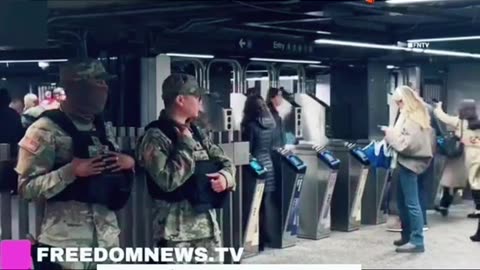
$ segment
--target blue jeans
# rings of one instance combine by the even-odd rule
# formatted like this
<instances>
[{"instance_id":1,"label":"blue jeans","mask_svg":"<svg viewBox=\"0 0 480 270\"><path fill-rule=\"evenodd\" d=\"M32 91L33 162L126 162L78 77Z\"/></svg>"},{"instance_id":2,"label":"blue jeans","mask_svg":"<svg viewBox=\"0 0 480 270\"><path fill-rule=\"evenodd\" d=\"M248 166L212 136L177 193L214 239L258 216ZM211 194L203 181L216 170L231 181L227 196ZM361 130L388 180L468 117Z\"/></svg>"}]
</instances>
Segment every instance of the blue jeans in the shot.
<instances>
[{"instance_id":1,"label":"blue jeans","mask_svg":"<svg viewBox=\"0 0 480 270\"><path fill-rule=\"evenodd\" d=\"M422 213L424 224L426 226L428 222L427 221L427 209L426 202L428 194L427 193L426 183L428 180L429 169L427 169L427 171L422 174L418 176L417 185L418 183L418 189L419 201Z\"/></svg>"},{"instance_id":2,"label":"blue jeans","mask_svg":"<svg viewBox=\"0 0 480 270\"><path fill-rule=\"evenodd\" d=\"M422 212L425 227L428 223L427 218L427 211L426 200L428 195L426 187L426 184L428 180L427 175L430 169L426 169L428 170L422 174L418 176L418 188L419 200ZM389 176L385 189L385 193L382 204L382 209L385 214L389 214L390 210L389 205L393 191L391 182L393 181Z\"/></svg>"},{"instance_id":3,"label":"blue jeans","mask_svg":"<svg viewBox=\"0 0 480 270\"><path fill-rule=\"evenodd\" d=\"M397 188L397 201L400 219L402 226L402 239L408 240L412 245L424 247L423 227L424 223L423 218L422 211L419 200L418 187L418 175L412 171L400 165L399 166L399 180Z\"/></svg>"}]
</instances>

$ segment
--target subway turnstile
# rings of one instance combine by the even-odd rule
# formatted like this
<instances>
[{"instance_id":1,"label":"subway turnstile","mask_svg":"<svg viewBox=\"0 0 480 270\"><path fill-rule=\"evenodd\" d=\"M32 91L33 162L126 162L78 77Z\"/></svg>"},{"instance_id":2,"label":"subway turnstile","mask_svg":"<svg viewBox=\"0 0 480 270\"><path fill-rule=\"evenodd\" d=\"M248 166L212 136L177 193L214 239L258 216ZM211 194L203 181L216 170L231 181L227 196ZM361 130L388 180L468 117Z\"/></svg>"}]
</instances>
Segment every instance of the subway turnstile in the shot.
<instances>
[{"instance_id":1,"label":"subway turnstile","mask_svg":"<svg viewBox=\"0 0 480 270\"><path fill-rule=\"evenodd\" d=\"M337 177L340 161L329 151L325 151L320 146L304 145L299 145L295 148L295 152L307 165L308 169L305 176L300 198L299 228L298 237L303 238L317 240L330 236L330 209L331 201Z\"/></svg>"},{"instance_id":2,"label":"subway turnstile","mask_svg":"<svg viewBox=\"0 0 480 270\"><path fill-rule=\"evenodd\" d=\"M249 142L243 142L239 141L239 134L234 134L234 142L228 143L219 143L219 145L227 156L230 157L233 163L236 167L236 173L235 177L237 185L236 190L230 194L228 196L224 206L220 211L217 211L217 218L222 232L223 246L237 248L241 247L243 244L242 215L242 199L243 177L242 166L249 164ZM213 141L216 143L224 141L228 141L228 133L224 132L219 132L215 134ZM229 264L233 263L231 256L227 253L225 256L224 264Z\"/></svg>"},{"instance_id":3,"label":"subway turnstile","mask_svg":"<svg viewBox=\"0 0 480 270\"><path fill-rule=\"evenodd\" d=\"M243 258L247 258L259 254L259 216L265 184L265 173L267 172L264 166L256 159L251 159L248 166L244 166L243 185L242 184L243 205L243 230L244 234L243 247L244 247Z\"/></svg>"},{"instance_id":4,"label":"subway turnstile","mask_svg":"<svg viewBox=\"0 0 480 270\"><path fill-rule=\"evenodd\" d=\"M385 190L389 175L389 170L381 168L370 167L368 175L362 200L361 223L368 225L376 225L386 223L387 219L387 213L386 209L382 209L382 203L384 202Z\"/></svg>"},{"instance_id":5,"label":"subway turnstile","mask_svg":"<svg viewBox=\"0 0 480 270\"><path fill-rule=\"evenodd\" d=\"M361 204L365 186L369 170L369 160L363 151L358 147L340 140L331 140L329 147L335 156L340 159L340 167L333 195L331 209L331 229L337 231L343 231L348 232L358 230L361 224Z\"/></svg>"},{"instance_id":6,"label":"subway turnstile","mask_svg":"<svg viewBox=\"0 0 480 270\"><path fill-rule=\"evenodd\" d=\"M279 162L281 169L281 174L275 176L277 181L279 181L278 190L280 197L279 208L281 224L276 224L273 226L281 226L280 230L273 228L271 229L275 231L281 231L281 234L276 236L278 237L272 241L271 246L274 248L285 248L293 246L296 244L298 231L299 207L300 194L301 193L304 177L307 170L306 164L296 155L285 149L281 149L273 152L273 162Z\"/></svg>"}]
</instances>

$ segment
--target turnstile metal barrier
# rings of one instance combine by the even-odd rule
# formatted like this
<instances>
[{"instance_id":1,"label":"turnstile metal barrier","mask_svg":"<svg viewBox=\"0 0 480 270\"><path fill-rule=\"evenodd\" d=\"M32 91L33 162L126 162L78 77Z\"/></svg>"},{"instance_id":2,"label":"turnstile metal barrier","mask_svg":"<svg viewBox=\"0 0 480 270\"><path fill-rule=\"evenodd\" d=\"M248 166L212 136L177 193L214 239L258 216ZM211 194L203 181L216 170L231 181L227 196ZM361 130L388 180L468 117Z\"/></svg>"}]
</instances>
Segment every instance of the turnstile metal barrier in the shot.
<instances>
[{"instance_id":1,"label":"turnstile metal barrier","mask_svg":"<svg viewBox=\"0 0 480 270\"><path fill-rule=\"evenodd\" d=\"M260 229L259 224L260 211L265 185L265 174L267 171L265 167L256 159L252 158L247 166L244 166L244 171L242 185L243 192L242 196L243 202L242 209L243 207L243 248L244 246L243 258L253 257L259 253L259 233Z\"/></svg>"},{"instance_id":2,"label":"turnstile metal barrier","mask_svg":"<svg viewBox=\"0 0 480 270\"><path fill-rule=\"evenodd\" d=\"M235 191L228 195L223 209L217 211L217 218L222 232L223 242L223 246L228 247L239 248L243 246L244 239L242 226L244 217L242 208L243 183L243 179L242 166L249 164L249 142L240 141L240 133L237 131L225 131L223 132L212 132L211 135L213 142L219 145L227 156L231 159L236 169L236 187ZM224 264L229 264L234 263L230 255L230 254L225 254Z\"/></svg>"},{"instance_id":3,"label":"turnstile metal barrier","mask_svg":"<svg viewBox=\"0 0 480 270\"><path fill-rule=\"evenodd\" d=\"M388 214L388 210L385 198L388 197L387 191L388 183L390 179L390 169L378 168L371 164L365 186L364 193L362 197L361 216L361 224L370 225L379 225L387 222ZM370 140L359 140L355 142L358 146L363 148L371 142Z\"/></svg>"},{"instance_id":4,"label":"turnstile metal barrier","mask_svg":"<svg viewBox=\"0 0 480 270\"><path fill-rule=\"evenodd\" d=\"M331 140L328 147L340 161L340 167L337 180L333 194L331 210L331 229L337 231L343 231L348 232L358 230L361 225L361 204L369 169L369 162L367 157L361 149L355 145L347 143L342 140Z\"/></svg>"},{"instance_id":5,"label":"turnstile metal barrier","mask_svg":"<svg viewBox=\"0 0 480 270\"><path fill-rule=\"evenodd\" d=\"M295 153L304 161L308 168L306 172L300 197L299 226L298 237L303 238L317 240L330 236L330 212L331 200L337 178L340 161L334 157L332 153L323 149L323 147L309 144L300 144L295 147Z\"/></svg>"},{"instance_id":6,"label":"turnstile metal barrier","mask_svg":"<svg viewBox=\"0 0 480 270\"><path fill-rule=\"evenodd\" d=\"M384 201L385 192L389 175L389 170L381 168L370 167L369 173L366 181L365 188L362 200L361 223L367 225L377 225L382 224L387 222L388 213L386 209L383 209L382 205Z\"/></svg>"},{"instance_id":7,"label":"turnstile metal barrier","mask_svg":"<svg viewBox=\"0 0 480 270\"><path fill-rule=\"evenodd\" d=\"M281 173L275 176L279 184L280 206L280 219L281 223L272 225L273 226L280 226L280 228L270 228L274 231L279 231L282 233L272 240L271 246L274 248L287 248L295 245L297 240L300 207L299 203L300 199L300 194L302 189L304 177L307 170L306 164L296 155L290 151L285 149L280 149L273 152L273 162L279 162Z\"/></svg>"}]
</instances>

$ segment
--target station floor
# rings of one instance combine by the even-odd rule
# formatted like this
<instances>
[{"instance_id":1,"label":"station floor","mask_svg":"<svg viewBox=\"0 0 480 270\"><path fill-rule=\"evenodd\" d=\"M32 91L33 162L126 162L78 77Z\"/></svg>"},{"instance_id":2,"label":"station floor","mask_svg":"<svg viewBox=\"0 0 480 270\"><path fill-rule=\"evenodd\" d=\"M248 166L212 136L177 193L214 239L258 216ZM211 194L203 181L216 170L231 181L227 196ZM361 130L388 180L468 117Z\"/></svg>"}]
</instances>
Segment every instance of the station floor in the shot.
<instances>
[{"instance_id":1,"label":"station floor","mask_svg":"<svg viewBox=\"0 0 480 270\"><path fill-rule=\"evenodd\" d=\"M428 212L429 231L424 232L426 248L425 253L417 254L397 254L392 242L400 237L399 233L386 232L387 224L374 226L362 226L360 230L352 232L333 232L329 238L318 240L309 240L299 239L296 246L284 249L268 249L259 255L243 260L242 264L361 264L363 269L466 269L480 269L480 243L471 242L469 236L473 235L479 220L466 219L467 214L474 208L471 201L452 206L449 216L445 218L433 211Z\"/></svg>"}]
</instances>

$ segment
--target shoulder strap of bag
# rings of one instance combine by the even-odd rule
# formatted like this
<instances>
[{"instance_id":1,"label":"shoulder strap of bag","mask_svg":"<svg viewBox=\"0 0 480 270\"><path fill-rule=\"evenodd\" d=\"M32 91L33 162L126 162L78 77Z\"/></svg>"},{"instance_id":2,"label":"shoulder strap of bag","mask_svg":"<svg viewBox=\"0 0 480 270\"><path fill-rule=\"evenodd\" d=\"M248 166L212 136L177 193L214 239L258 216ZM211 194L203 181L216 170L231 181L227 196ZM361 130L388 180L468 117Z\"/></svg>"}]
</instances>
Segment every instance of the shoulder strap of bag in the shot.
<instances>
[{"instance_id":1,"label":"shoulder strap of bag","mask_svg":"<svg viewBox=\"0 0 480 270\"><path fill-rule=\"evenodd\" d=\"M69 117L62 111L58 109L48 110L42 113L39 118L43 117L47 117L56 124L72 138L72 141L75 155L85 156L85 151L84 146L87 142L85 141L88 139L81 135L81 134ZM98 135L101 142L107 144L111 147L111 143L107 140L105 125L102 117L96 116L94 120L94 125Z\"/></svg>"},{"instance_id":2,"label":"shoulder strap of bag","mask_svg":"<svg viewBox=\"0 0 480 270\"><path fill-rule=\"evenodd\" d=\"M191 127L193 134L194 138L198 140L206 152L209 157L210 159L211 157L207 147L204 143L204 137L201 132L199 128L199 127L195 126L197 125L192 124Z\"/></svg>"},{"instance_id":3,"label":"shoulder strap of bag","mask_svg":"<svg viewBox=\"0 0 480 270\"><path fill-rule=\"evenodd\" d=\"M102 142L102 143L106 143L110 144L110 142L108 141L106 129L104 119L102 115L97 115L94 120L94 124L97 134Z\"/></svg>"},{"instance_id":4,"label":"shoulder strap of bag","mask_svg":"<svg viewBox=\"0 0 480 270\"><path fill-rule=\"evenodd\" d=\"M460 122L461 125L460 138L461 139L463 139L463 120L461 120L461 124Z\"/></svg>"},{"instance_id":5,"label":"shoulder strap of bag","mask_svg":"<svg viewBox=\"0 0 480 270\"><path fill-rule=\"evenodd\" d=\"M56 109L54 110L48 110L42 113L39 117L39 118L46 117L48 118L56 124L68 134L74 141L78 136L78 130L73 123L66 115L65 113L60 110Z\"/></svg>"},{"instance_id":6,"label":"shoulder strap of bag","mask_svg":"<svg viewBox=\"0 0 480 270\"><path fill-rule=\"evenodd\" d=\"M163 121L159 119L148 124L145 128L145 132L150 129L153 128L157 128L169 138L172 142L172 144L176 144L178 138L173 127L174 126L170 124L172 123L168 123L165 121Z\"/></svg>"},{"instance_id":7,"label":"shoulder strap of bag","mask_svg":"<svg viewBox=\"0 0 480 270\"><path fill-rule=\"evenodd\" d=\"M395 127L395 125L398 120L400 116L400 110L398 110L393 124Z\"/></svg>"}]
</instances>

